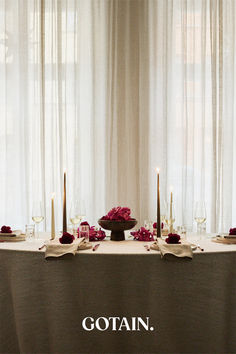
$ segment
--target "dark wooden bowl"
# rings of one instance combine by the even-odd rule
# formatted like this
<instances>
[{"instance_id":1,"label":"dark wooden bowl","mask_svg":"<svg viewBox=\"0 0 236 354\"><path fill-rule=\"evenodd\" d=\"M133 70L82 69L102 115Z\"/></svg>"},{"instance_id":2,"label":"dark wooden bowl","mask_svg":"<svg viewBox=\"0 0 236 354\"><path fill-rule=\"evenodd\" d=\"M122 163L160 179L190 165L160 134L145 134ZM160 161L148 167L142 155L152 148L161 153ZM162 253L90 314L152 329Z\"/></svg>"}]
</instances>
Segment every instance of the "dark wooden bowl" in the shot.
<instances>
[{"instance_id":1,"label":"dark wooden bowl","mask_svg":"<svg viewBox=\"0 0 236 354\"><path fill-rule=\"evenodd\" d=\"M98 223L102 228L107 230L111 230L111 240L116 241L120 241L125 240L125 236L124 231L127 230L131 229L137 224L137 220L135 219L133 219L125 221L121 221L107 220L100 219L99 218Z\"/></svg>"}]
</instances>

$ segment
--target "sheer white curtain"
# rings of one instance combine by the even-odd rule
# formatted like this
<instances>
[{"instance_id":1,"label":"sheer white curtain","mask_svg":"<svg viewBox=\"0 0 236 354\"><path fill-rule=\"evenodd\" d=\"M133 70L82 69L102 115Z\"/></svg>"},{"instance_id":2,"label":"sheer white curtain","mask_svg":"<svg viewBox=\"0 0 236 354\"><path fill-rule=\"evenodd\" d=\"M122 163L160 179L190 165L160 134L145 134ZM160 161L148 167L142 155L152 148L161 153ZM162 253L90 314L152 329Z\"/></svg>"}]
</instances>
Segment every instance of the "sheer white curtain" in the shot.
<instances>
[{"instance_id":1,"label":"sheer white curtain","mask_svg":"<svg viewBox=\"0 0 236 354\"><path fill-rule=\"evenodd\" d=\"M142 223L145 218L155 219L156 178L155 167L159 166L161 170L161 188L162 200L169 196L169 187L173 184L176 207L177 224L183 223L191 227L193 223L193 205L196 200L205 200L207 207L207 224L210 231L226 230L236 222L236 184L235 180L236 150L236 127L234 123L235 79L235 0L229 0L12 0L0 0L0 190L0 223L22 228L31 219L33 201L42 201L46 219L44 227L50 230L50 197L52 192L56 193L57 228L61 228L62 175L65 168L68 175L68 209L70 201L76 198L86 200L87 219L93 223L111 207L120 204L132 207L132 214Z\"/></svg>"},{"instance_id":2,"label":"sheer white curtain","mask_svg":"<svg viewBox=\"0 0 236 354\"><path fill-rule=\"evenodd\" d=\"M62 181L64 168L67 172L68 214L71 199L85 199L89 219L95 220L105 211L106 179L105 168L106 126L107 104L106 97L107 75L107 28L108 14L105 2L84 1L26 0L0 0L1 17L0 21L1 35L0 63L1 67L1 101L2 113L0 117L1 123L1 208L0 215L1 223L6 223L20 227L31 220L33 202L42 201L44 212L46 229L50 228L50 203L51 193L55 192L55 199L58 229L61 229L62 195Z\"/></svg>"},{"instance_id":3,"label":"sheer white curtain","mask_svg":"<svg viewBox=\"0 0 236 354\"><path fill-rule=\"evenodd\" d=\"M208 229L212 231L228 230L230 225L236 224L236 213L235 168L236 164L235 143L236 132L234 103L235 99L235 1L214 0L210 1L203 0L187 1L176 0L172 1L148 1L149 11L150 84L149 88L150 96L150 150L151 167L157 160L164 173L163 190L167 189L170 184L174 186L177 206L177 217L179 221L191 226L193 218L193 209L194 201L205 200L207 208L207 217ZM153 180L151 188L155 188Z\"/></svg>"}]
</instances>

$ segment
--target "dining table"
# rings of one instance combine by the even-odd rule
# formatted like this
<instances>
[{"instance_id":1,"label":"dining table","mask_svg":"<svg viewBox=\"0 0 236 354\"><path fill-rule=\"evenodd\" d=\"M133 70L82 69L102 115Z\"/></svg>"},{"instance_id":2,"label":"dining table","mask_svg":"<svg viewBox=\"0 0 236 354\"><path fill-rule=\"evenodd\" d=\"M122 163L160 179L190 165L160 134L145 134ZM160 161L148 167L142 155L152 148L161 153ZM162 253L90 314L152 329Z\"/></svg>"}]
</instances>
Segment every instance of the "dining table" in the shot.
<instances>
[{"instance_id":1,"label":"dining table","mask_svg":"<svg viewBox=\"0 0 236 354\"><path fill-rule=\"evenodd\" d=\"M118 353L182 353L236 353L236 244L222 244L214 242L213 235L204 234L198 237L194 234L187 234L187 240L200 246L193 251L193 258L162 257L159 251L148 248L153 242L135 241L129 238L123 241L111 241L107 239L96 242L91 242L92 246L99 244L94 252L93 248L78 251L75 255L67 254L61 257L53 257L45 258L44 242L50 238L49 233L40 233L38 239L29 239L19 242L0 242L0 353L89 353L93 354Z\"/></svg>"}]
</instances>

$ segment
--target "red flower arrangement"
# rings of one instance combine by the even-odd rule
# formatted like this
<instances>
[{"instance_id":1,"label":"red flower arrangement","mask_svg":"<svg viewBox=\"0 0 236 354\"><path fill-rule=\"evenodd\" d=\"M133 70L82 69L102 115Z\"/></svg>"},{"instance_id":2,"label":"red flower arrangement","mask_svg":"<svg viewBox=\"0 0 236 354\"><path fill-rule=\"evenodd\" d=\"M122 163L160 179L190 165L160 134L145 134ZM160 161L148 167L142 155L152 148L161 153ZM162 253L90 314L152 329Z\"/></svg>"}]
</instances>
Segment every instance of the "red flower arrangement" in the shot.
<instances>
[{"instance_id":1,"label":"red flower arrangement","mask_svg":"<svg viewBox=\"0 0 236 354\"><path fill-rule=\"evenodd\" d=\"M60 243L63 244L69 244L73 243L73 242L75 238L72 234L65 232L64 232L62 236L59 239Z\"/></svg>"},{"instance_id":2,"label":"red flower arrangement","mask_svg":"<svg viewBox=\"0 0 236 354\"><path fill-rule=\"evenodd\" d=\"M93 225L90 229L89 236L89 240L92 241L100 241L104 240L104 239L106 236L105 232L101 230L101 227L99 230L95 230L95 228Z\"/></svg>"},{"instance_id":3,"label":"red flower arrangement","mask_svg":"<svg viewBox=\"0 0 236 354\"><path fill-rule=\"evenodd\" d=\"M118 206L111 209L108 213L108 214L102 217L101 220L108 220L119 221L123 221L132 220L131 215L130 217L131 212L130 208L126 207L122 207Z\"/></svg>"},{"instance_id":4,"label":"red flower arrangement","mask_svg":"<svg viewBox=\"0 0 236 354\"><path fill-rule=\"evenodd\" d=\"M138 231L134 231L130 233L133 237L134 235L134 240L141 241L154 241L153 234L148 230L144 227L141 227Z\"/></svg>"},{"instance_id":5,"label":"red flower arrangement","mask_svg":"<svg viewBox=\"0 0 236 354\"><path fill-rule=\"evenodd\" d=\"M229 235L236 235L236 228L230 228L229 233Z\"/></svg>"},{"instance_id":6,"label":"red flower arrangement","mask_svg":"<svg viewBox=\"0 0 236 354\"><path fill-rule=\"evenodd\" d=\"M172 244L178 244L182 243L180 241L180 235L176 234L169 233L168 236L165 241L167 242L165 243Z\"/></svg>"},{"instance_id":7,"label":"red flower arrangement","mask_svg":"<svg viewBox=\"0 0 236 354\"><path fill-rule=\"evenodd\" d=\"M89 226L89 241L102 241L106 236L105 232L101 230L101 228L98 230L95 229L95 226L91 226L91 228L89 224L86 220L85 222L83 222L79 225L85 225ZM79 235L79 231L80 231L78 227L77 233L78 231L78 235Z\"/></svg>"},{"instance_id":8,"label":"red flower arrangement","mask_svg":"<svg viewBox=\"0 0 236 354\"><path fill-rule=\"evenodd\" d=\"M9 226L5 226L5 225L1 227L1 233L12 233L11 227Z\"/></svg>"}]
</instances>

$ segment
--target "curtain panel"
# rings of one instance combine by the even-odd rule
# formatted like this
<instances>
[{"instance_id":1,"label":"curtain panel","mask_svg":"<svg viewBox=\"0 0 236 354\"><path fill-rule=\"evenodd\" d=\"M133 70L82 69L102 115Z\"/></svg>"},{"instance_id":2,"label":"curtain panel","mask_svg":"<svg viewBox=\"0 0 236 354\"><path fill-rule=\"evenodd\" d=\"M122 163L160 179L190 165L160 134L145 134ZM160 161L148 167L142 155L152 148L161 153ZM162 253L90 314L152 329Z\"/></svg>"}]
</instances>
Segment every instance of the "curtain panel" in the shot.
<instances>
[{"instance_id":1,"label":"curtain panel","mask_svg":"<svg viewBox=\"0 0 236 354\"><path fill-rule=\"evenodd\" d=\"M169 188L173 186L177 225L186 225L190 230L194 225L193 209L196 201L205 200L207 209L207 231L227 231L236 221L236 174L235 72L235 0L210 0L0 0L0 201L0 223L22 228L31 221L33 202L42 201L45 219L42 228L50 230L50 195L55 191L57 229L61 230L62 208L63 170L67 171L68 208L74 199L84 200L86 205L86 218L93 224L113 206L130 206L133 215L142 223L146 219L155 220L156 208L156 167L160 167L161 204L169 198Z\"/></svg>"}]
</instances>

